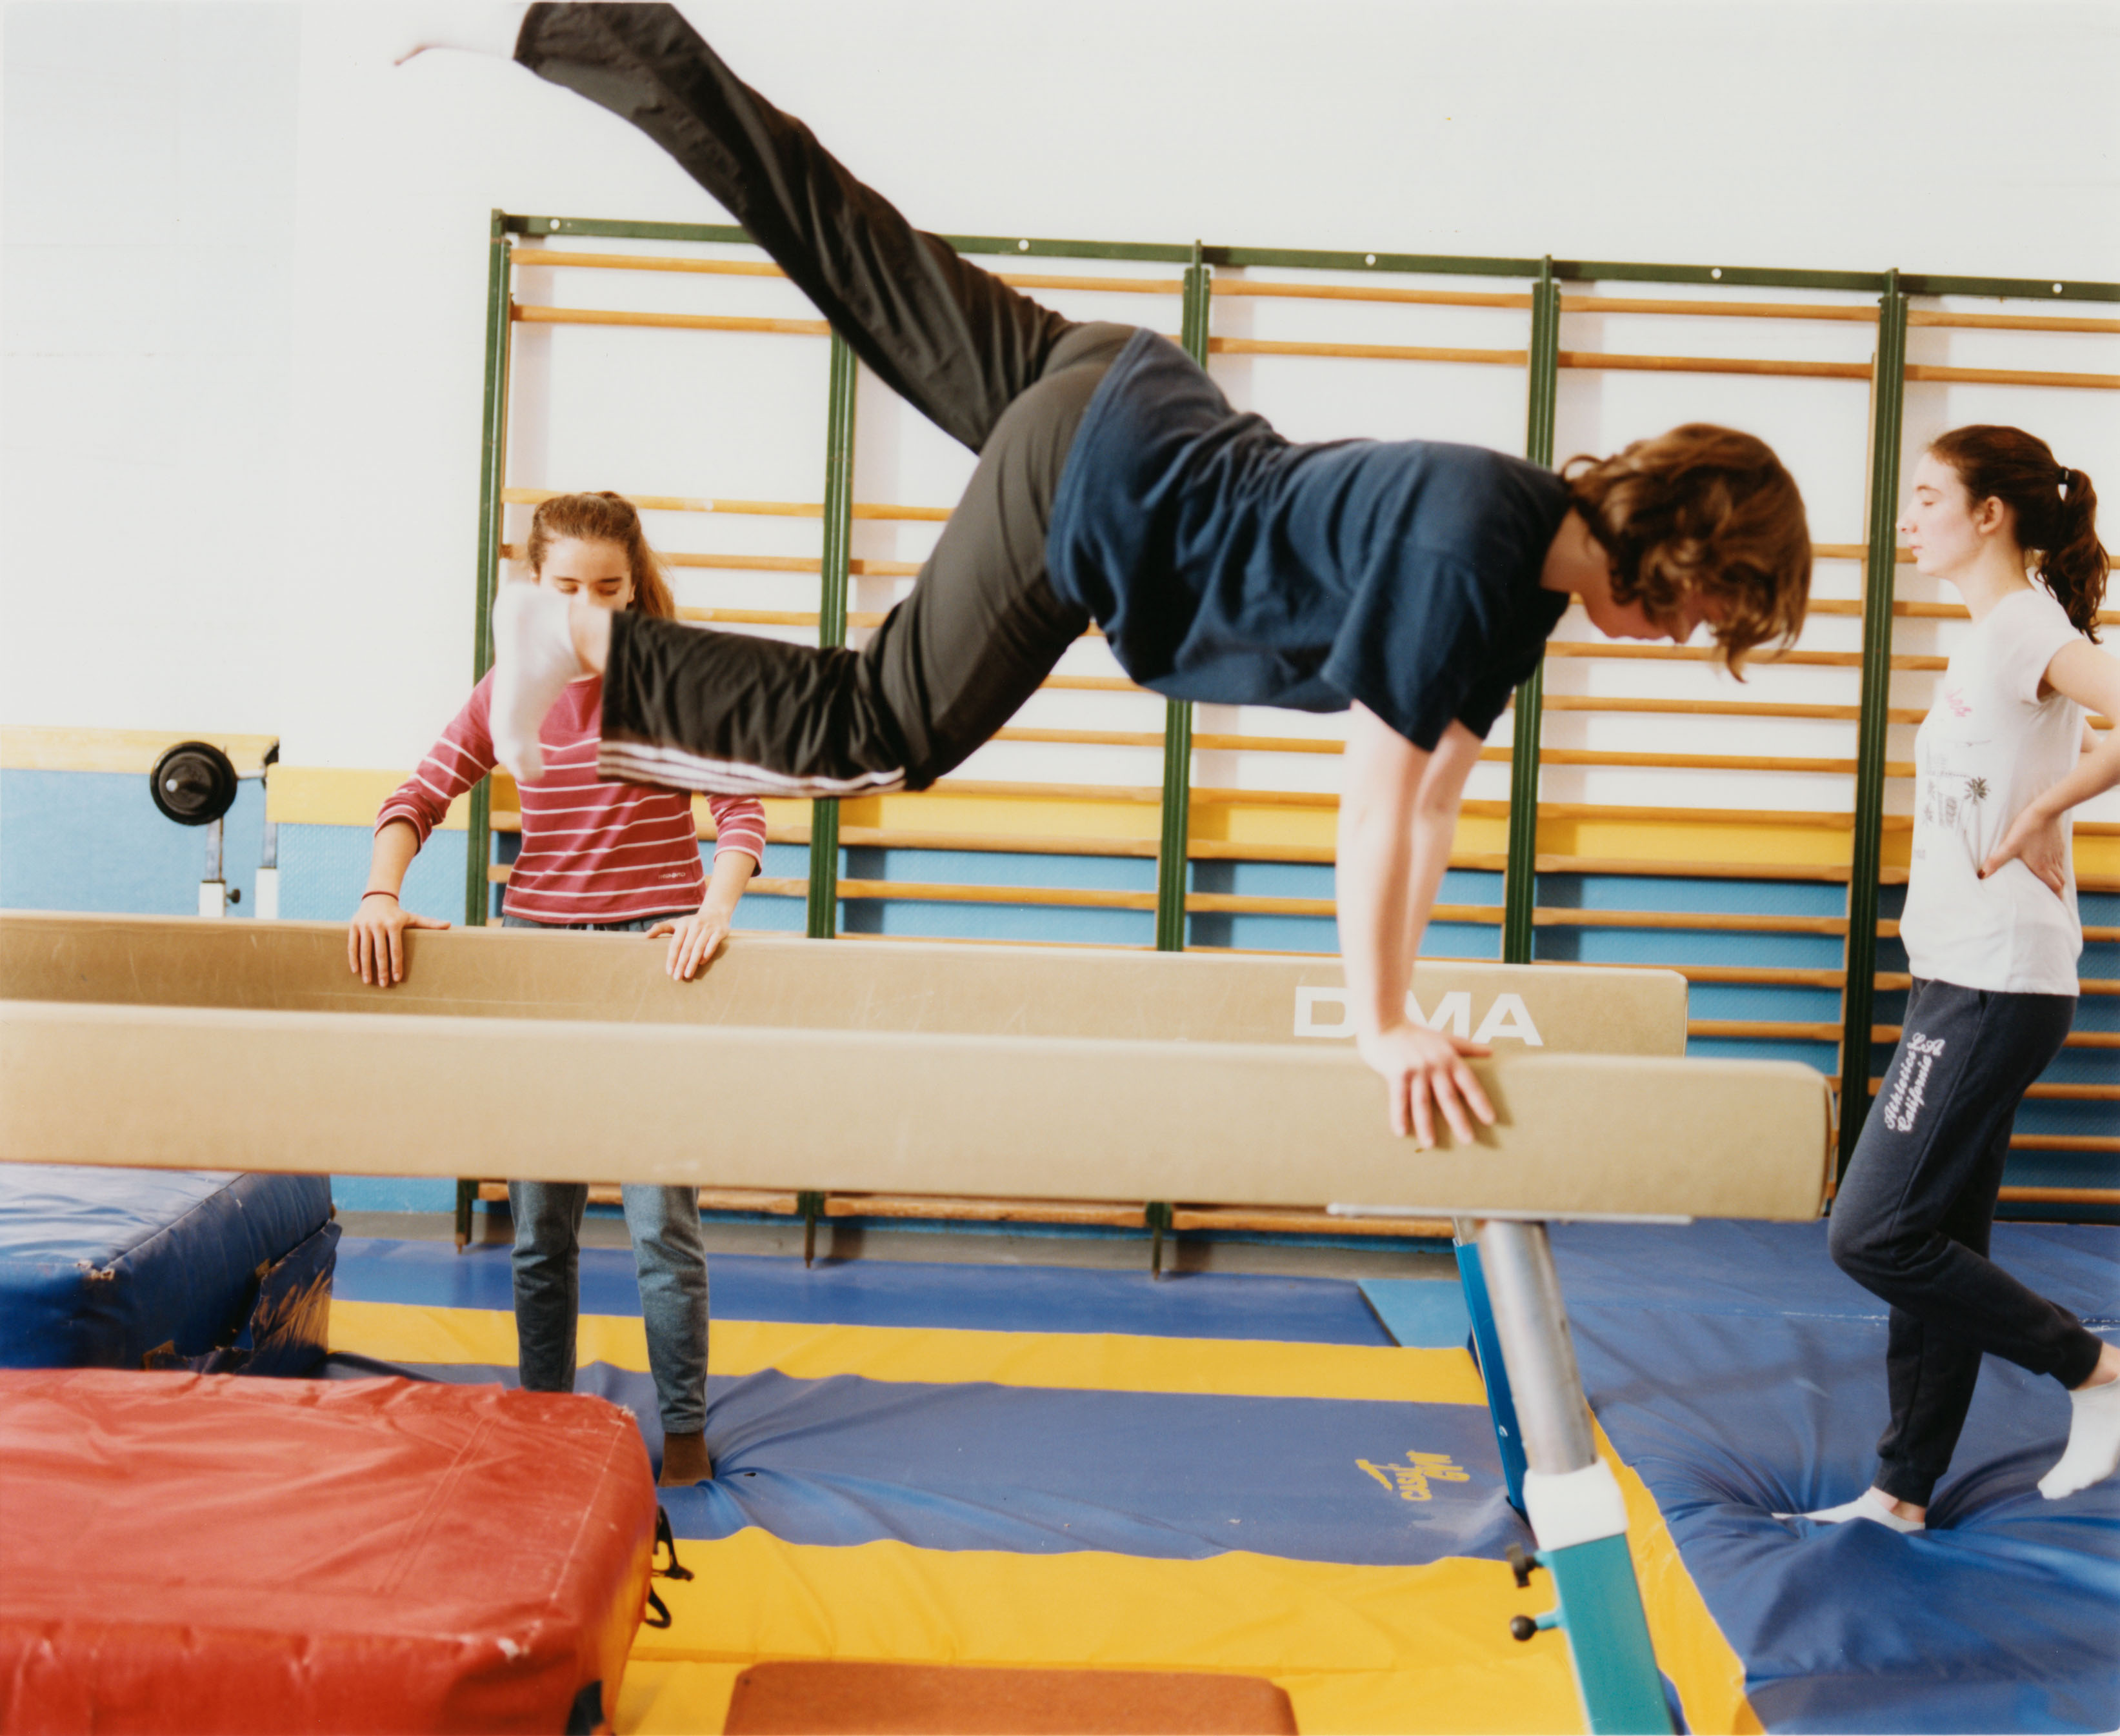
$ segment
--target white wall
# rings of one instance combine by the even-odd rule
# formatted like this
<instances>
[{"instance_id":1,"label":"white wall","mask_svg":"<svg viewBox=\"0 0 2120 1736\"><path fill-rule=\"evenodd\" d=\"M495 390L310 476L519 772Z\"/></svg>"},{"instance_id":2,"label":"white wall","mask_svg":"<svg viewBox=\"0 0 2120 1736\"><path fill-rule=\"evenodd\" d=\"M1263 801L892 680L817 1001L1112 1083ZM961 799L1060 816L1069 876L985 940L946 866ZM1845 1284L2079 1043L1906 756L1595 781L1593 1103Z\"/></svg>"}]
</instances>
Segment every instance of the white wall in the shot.
<instances>
[{"instance_id":1,"label":"white wall","mask_svg":"<svg viewBox=\"0 0 2120 1736\"><path fill-rule=\"evenodd\" d=\"M506 64L448 53L388 66L405 13L395 7L77 3L7 5L4 45L4 571L0 571L0 722L276 731L295 764L408 765L461 696L468 671L488 209L701 220L721 215L653 146L608 116ZM737 66L928 226L947 230L1285 245L2120 279L2119 9L2100 4L1491 4L1078 3L1064 11L986 1L788 0L689 9ZM1852 537L1839 415L1813 460L1832 508L1814 509L1821 538ZM759 438L763 448L814 452L819 393L799 392ZM1564 425L1562 443L1610 431L1631 384ZM1328 386L1286 400L1303 434L1327 432ZM1677 420L1685 392L1663 383L1627 415ZM1807 411L1761 402L1777 439L1803 443ZM1979 410L1936 395L1913 406L1938 425ZM868 475L897 449L864 444Z\"/></svg>"}]
</instances>

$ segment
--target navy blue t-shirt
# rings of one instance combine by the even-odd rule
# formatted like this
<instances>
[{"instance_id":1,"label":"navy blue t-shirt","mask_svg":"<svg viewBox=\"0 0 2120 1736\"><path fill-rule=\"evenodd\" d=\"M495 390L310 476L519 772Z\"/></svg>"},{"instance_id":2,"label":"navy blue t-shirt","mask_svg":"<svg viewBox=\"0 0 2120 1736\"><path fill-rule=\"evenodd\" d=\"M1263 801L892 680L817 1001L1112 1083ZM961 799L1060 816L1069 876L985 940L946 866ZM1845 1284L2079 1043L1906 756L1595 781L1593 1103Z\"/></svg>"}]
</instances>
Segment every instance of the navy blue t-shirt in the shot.
<instances>
[{"instance_id":1,"label":"navy blue t-shirt","mask_svg":"<svg viewBox=\"0 0 2120 1736\"><path fill-rule=\"evenodd\" d=\"M1358 700L1416 745L1430 750L1453 718L1483 738L1537 661L1569 599L1538 584L1546 552L1569 506L1565 485L1551 471L1481 448L1431 442L1290 443L1257 415L1236 413L1204 371L1174 345L1145 330L1132 338L1099 387L1073 443L1054 504L1047 552L1054 587L1100 621L1121 665L1136 681L1174 699L1327 712Z\"/></svg>"}]
</instances>

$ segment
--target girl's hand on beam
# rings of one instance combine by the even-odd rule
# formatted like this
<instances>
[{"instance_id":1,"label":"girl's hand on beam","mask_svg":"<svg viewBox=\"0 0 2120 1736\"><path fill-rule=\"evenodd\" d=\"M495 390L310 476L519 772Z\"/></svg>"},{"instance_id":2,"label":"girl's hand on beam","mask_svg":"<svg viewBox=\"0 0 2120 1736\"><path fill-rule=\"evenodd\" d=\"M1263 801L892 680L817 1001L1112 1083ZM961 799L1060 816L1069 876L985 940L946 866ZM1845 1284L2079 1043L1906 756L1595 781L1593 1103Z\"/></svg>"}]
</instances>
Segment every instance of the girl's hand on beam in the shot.
<instances>
[{"instance_id":1,"label":"girl's hand on beam","mask_svg":"<svg viewBox=\"0 0 2120 1736\"><path fill-rule=\"evenodd\" d=\"M676 981L690 981L718 952L730 932L731 912L712 904L682 918L661 923L649 931L649 938L672 937L666 962L666 972Z\"/></svg>"},{"instance_id":2,"label":"girl's hand on beam","mask_svg":"<svg viewBox=\"0 0 2120 1736\"><path fill-rule=\"evenodd\" d=\"M383 891L365 894L350 926L348 942L349 969L367 984L387 987L404 979L406 955L405 933L411 928L446 930L451 926L447 921L426 917L403 909L394 896Z\"/></svg>"},{"instance_id":3,"label":"girl's hand on beam","mask_svg":"<svg viewBox=\"0 0 2120 1736\"><path fill-rule=\"evenodd\" d=\"M1436 1144L1434 1110L1439 1107L1458 1142L1469 1145L1475 1137L1471 1116L1489 1126L1495 1121L1495 1112L1464 1057L1490 1056L1490 1048L1406 1021L1357 1041L1363 1059L1385 1079L1392 1132L1402 1138L1411 1131L1421 1149Z\"/></svg>"}]
</instances>

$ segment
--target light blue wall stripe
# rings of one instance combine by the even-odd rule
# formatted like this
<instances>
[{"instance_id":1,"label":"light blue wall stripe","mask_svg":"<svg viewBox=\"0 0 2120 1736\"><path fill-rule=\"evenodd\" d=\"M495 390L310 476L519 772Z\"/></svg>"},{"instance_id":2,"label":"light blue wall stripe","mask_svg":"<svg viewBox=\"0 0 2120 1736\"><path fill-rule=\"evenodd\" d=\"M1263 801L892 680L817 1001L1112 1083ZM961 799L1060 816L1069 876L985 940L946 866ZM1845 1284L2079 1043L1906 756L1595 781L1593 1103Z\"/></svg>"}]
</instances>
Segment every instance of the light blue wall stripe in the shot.
<instances>
[{"instance_id":1,"label":"light blue wall stripe","mask_svg":"<svg viewBox=\"0 0 2120 1736\"><path fill-rule=\"evenodd\" d=\"M206 829L177 826L155 810L146 775L0 768L0 907L195 916L205 860ZM262 847L264 800L256 781L241 783L235 805L224 820L224 877L241 898L229 913L240 918L254 909L254 876Z\"/></svg>"}]
</instances>

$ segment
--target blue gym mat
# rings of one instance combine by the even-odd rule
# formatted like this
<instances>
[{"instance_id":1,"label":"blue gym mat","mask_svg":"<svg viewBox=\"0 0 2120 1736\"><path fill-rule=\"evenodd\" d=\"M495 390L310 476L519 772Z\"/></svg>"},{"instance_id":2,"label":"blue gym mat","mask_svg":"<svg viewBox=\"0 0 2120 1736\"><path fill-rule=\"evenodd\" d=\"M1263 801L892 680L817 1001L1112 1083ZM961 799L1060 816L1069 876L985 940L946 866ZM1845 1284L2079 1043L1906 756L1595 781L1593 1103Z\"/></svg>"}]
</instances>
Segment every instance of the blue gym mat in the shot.
<instances>
[{"instance_id":1,"label":"blue gym mat","mask_svg":"<svg viewBox=\"0 0 2120 1736\"><path fill-rule=\"evenodd\" d=\"M1365 1279L1358 1286L1395 1343L1408 1348L1444 1348L1467 1344L1472 1327L1461 1285L1457 1279Z\"/></svg>"},{"instance_id":2,"label":"blue gym mat","mask_svg":"<svg viewBox=\"0 0 2120 1736\"><path fill-rule=\"evenodd\" d=\"M1830 1265L1822 1225L1697 1224L1687 1227L1560 1226L1554 1240L1587 1390L1619 1453L1649 1484L1710 1611L1746 1665L1751 1703L1773 1732L2104 1731L2120 1726L2120 1481L2050 1504L2033 1487L2062 1450L2068 1408L2058 1386L1991 1360L1931 1532L1908 1538L1867 1524L1826 1528L1774 1520L1771 1512L1844 1501L1867 1484L1884 1417L1884 1307ZM718 1481L666 1496L679 1535L718 1539L752 1524L795 1541L853 1542L888 1535L941 1549L1081 1550L1196 1559L1234 1548L1309 1560L1398 1563L1495 1554L1523 1534L1503 1505L1490 1432L1476 1407L875 1381L848 1376L805 1381L771 1372L711 1383ZM803 1270L797 1260L717 1256L711 1264L718 1317L1366 1344L1391 1342L1359 1287L1332 1281L1192 1276L860 1262ZM341 1265L340 1293L363 1300L506 1309L511 1292L504 1251L351 1242ZM2103 1331L2120 1325L2120 1229L1999 1225L1995 1257ZM1396 1500L1361 1467L1415 1451L1448 1452L1469 1474L1421 1506ZM1448 1284L1375 1288L1378 1307L1416 1337L1458 1341ZM638 1316L630 1253L593 1249L583 1253L583 1308ZM580 1386L632 1407L658 1447L650 1379L601 1364L583 1369ZM514 1377L483 1365L406 1370L450 1380ZM392 1372L334 1357L334 1372Z\"/></svg>"},{"instance_id":3,"label":"blue gym mat","mask_svg":"<svg viewBox=\"0 0 2120 1736\"><path fill-rule=\"evenodd\" d=\"M193 1367L206 1372L299 1374L323 1355L333 1249L338 1238L326 1177L9 1164L0 1166L0 1367Z\"/></svg>"},{"instance_id":4,"label":"blue gym mat","mask_svg":"<svg viewBox=\"0 0 2120 1736\"><path fill-rule=\"evenodd\" d=\"M1086 1333L1384 1346L1393 1343L1354 1283L1309 1279L1192 1274L1152 1281L1146 1273L876 1260L821 1261L810 1270L790 1258L717 1255L710 1260L713 1312L719 1319L1031 1332ZM507 1249L485 1246L458 1256L446 1243L352 1239L340 1251L336 1293L349 1300L507 1311L514 1306ZM640 1306L630 1251L591 1248L581 1251L579 1306L583 1312L638 1316Z\"/></svg>"},{"instance_id":5,"label":"blue gym mat","mask_svg":"<svg viewBox=\"0 0 2120 1736\"><path fill-rule=\"evenodd\" d=\"M1770 1516L1848 1501L1867 1486L1885 1417L1885 1307L1831 1265L1823 1225L1700 1223L1688 1227L1557 1226L1553 1240L1587 1390L1616 1448L1649 1485L1711 1612L1746 1665L1749 1697L1769 1729L1778 1732L2109 1731L2120 1725L2120 1478L2050 1503L2034 1488L2066 1441L2070 1406L2059 1385L1989 1357L1950 1474L1937 1491L1928 1531L1908 1537L1866 1522L1824 1527ZM1992 1251L1997 1261L2110 1337L2120 1321L2120 1230L2099 1226L1997 1226Z\"/></svg>"},{"instance_id":6,"label":"blue gym mat","mask_svg":"<svg viewBox=\"0 0 2120 1736\"><path fill-rule=\"evenodd\" d=\"M1089 1550L1165 1559L1201 1559L1234 1549L1298 1560L1412 1566L1454 1557L1501 1557L1512 1543L1530 1548L1530 1534L1507 1504L1486 1413L1476 1406L875 1381L853 1376L802 1381L770 1372L709 1382L714 1481L660 1493L679 1538L721 1539L753 1525L793 1543L846 1546L893 1538L924 1548L1039 1554ZM576 1387L631 1409L658 1460L661 1432L652 1377L598 1362L579 1370ZM1449 1455L1466 1479L1432 1482L1428 1500L1408 1502L1362 1463L1387 1465L1411 1450ZM474 1365L391 1367L339 1354L328 1366L336 1378L398 1372L430 1379L515 1383L515 1372Z\"/></svg>"}]
</instances>

